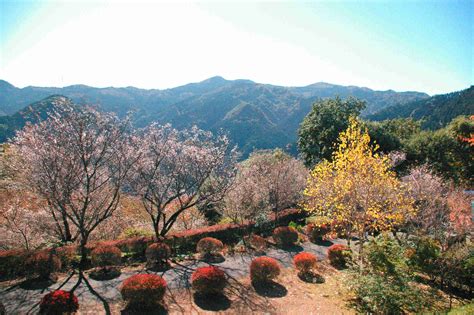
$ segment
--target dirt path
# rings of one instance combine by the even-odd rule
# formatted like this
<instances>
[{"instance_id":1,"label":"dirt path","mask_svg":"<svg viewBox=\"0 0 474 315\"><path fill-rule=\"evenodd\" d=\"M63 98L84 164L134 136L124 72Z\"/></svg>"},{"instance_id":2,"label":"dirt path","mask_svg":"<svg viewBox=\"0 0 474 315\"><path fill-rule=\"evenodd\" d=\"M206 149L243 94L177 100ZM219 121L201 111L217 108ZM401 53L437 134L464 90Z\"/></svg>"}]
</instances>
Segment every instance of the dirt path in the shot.
<instances>
[{"instance_id":1,"label":"dirt path","mask_svg":"<svg viewBox=\"0 0 474 315\"><path fill-rule=\"evenodd\" d=\"M328 307L327 303L320 303L321 296L316 292L310 293L315 290L315 285L304 283L293 274L287 275L290 269L286 270L279 281L283 284L285 291L285 296L274 297L263 296L255 292L249 283L248 277L250 261L255 257L248 253L243 253L225 257L225 261L213 264L224 270L230 279L230 285L225 295L230 297L229 303L224 302L220 307L210 305L211 310L218 311L223 311L227 308L230 313L285 313L285 308L289 313L302 314L311 314L314 307L314 314L326 314L321 308ZM38 303L43 295L52 290L60 288L66 290L70 290L76 285L75 293L78 297L80 306L80 313L85 314L105 313L104 306L110 308L110 312L119 314L123 304L118 288L123 280L134 274L142 272L150 272L141 267L133 269L128 268L123 271L120 277L105 281L96 281L87 277L78 284L79 276L61 277L57 283L45 288L25 288L19 285L0 288L0 298L7 310L7 314L35 314L38 310ZM193 271L198 267L209 264L198 260L183 262L164 272L157 272L168 282L169 290L167 297L167 308L170 313L200 313L206 311L206 305L198 306L191 296L189 279ZM301 251L313 252L321 260L326 258L327 247L331 244L319 245L307 242L290 250L284 250L272 248L268 250L266 256L276 258L284 268L292 267L292 257ZM335 243L342 243L342 240L336 240ZM267 299L276 300L271 303ZM289 310L294 309L296 313ZM300 289L305 286L305 290ZM302 295L298 297L300 291Z\"/></svg>"}]
</instances>

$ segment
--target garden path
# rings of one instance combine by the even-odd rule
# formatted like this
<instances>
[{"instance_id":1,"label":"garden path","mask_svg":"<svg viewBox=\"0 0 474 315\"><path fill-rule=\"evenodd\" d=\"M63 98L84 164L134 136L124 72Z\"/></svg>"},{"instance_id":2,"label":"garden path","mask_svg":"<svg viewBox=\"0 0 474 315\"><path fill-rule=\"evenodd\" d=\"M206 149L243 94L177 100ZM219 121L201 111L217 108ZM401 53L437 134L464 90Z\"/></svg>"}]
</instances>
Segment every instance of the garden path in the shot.
<instances>
[{"instance_id":1,"label":"garden path","mask_svg":"<svg viewBox=\"0 0 474 315\"><path fill-rule=\"evenodd\" d=\"M143 272L160 274L167 282L169 289L181 289L190 287L189 279L193 271L199 267L209 265L209 263L197 260L189 260L173 264L173 268L163 272L152 272L141 268L123 271L120 277L111 280L97 281L88 277L84 278L76 274L62 277L53 285L45 287L28 287L18 284L7 287L0 287L0 299L6 308L8 314L37 314L40 298L50 291L60 288L64 290L70 290L76 285L75 293L78 297L82 315L89 313L82 310L97 309L98 304L108 305L119 303L122 299L119 291L119 287L123 280L132 275ZM291 267L293 258L298 252L305 251L313 253L320 259L326 259L327 247L334 243L345 243L344 240L337 239L323 244L316 244L307 242L289 249L268 248L266 255L279 261L284 268ZM212 264L222 268L230 279L240 279L248 276L250 262L256 256L251 253L239 253L232 255L227 255L224 262ZM90 314L97 313L93 310Z\"/></svg>"}]
</instances>

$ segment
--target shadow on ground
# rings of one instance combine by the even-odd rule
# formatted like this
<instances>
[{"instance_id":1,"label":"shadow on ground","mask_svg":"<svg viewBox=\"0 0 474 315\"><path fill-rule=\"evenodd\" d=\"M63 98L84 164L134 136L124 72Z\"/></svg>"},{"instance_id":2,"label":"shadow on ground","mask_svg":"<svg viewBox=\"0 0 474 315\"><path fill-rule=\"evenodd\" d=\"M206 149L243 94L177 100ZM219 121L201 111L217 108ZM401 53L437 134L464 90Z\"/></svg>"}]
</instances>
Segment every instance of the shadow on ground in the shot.
<instances>
[{"instance_id":1,"label":"shadow on ground","mask_svg":"<svg viewBox=\"0 0 474 315\"><path fill-rule=\"evenodd\" d=\"M270 282L253 282L252 285L257 293L258 294L265 297L276 298L280 298L286 296L288 292L286 288L282 285L278 283L273 281L268 281Z\"/></svg>"},{"instance_id":2,"label":"shadow on ground","mask_svg":"<svg viewBox=\"0 0 474 315\"><path fill-rule=\"evenodd\" d=\"M223 294L208 296L195 293L193 296L195 304L201 308L201 309L211 311L223 311L228 309L231 305L231 301Z\"/></svg>"}]
</instances>

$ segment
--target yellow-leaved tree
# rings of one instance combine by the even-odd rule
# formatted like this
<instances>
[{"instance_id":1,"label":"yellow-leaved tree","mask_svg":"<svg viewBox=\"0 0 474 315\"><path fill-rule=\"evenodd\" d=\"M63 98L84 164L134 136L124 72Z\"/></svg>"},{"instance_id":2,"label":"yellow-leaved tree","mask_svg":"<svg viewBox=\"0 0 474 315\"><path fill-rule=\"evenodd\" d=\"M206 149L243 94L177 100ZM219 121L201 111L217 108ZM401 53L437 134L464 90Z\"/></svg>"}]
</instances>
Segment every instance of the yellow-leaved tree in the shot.
<instances>
[{"instance_id":1,"label":"yellow-leaved tree","mask_svg":"<svg viewBox=\"0 0 474 315\"><path fill-rule=\"evenodd\" d=\"M305 197L304 208L311 213L317 216L324 216L330 219L338 230L343 230L348 237L353 234L357 235L360 241L359 253L361 251L368 232L377 231L387 231L404 222L406 218L414 212L413 203L403 183L396 178L396 174L392 171L390 161L387 156L382 156L377 153L378 145L372 146L367 130L362 130L360 125L356 119L352 118L346 131L340 133L338 149L333 153L332 161L325 160L315 166L310 175L307 186L304 192Z\"/></svg>"}]
</instances>

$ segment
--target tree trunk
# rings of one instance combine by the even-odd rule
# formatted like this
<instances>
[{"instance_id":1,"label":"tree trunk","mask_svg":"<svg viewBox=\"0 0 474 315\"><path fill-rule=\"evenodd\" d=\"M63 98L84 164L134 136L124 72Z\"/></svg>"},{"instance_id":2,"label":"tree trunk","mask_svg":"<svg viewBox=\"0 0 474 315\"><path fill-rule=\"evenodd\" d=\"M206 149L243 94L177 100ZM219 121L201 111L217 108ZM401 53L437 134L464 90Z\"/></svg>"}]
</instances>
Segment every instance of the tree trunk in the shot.
<instances>
[{"instance_id":1,"label":"tree trunk","mask_svg":"<svg viewBox=\"0 0 474 315\"><path fill-rule=\"evenodd\" d=\"M64 242L66 243L70 243L74 241L72 238L72 235L70 231L70 227L66 217L63 215L64 234Z\"/></svg>"},{"instance_id":2,"label":"tree trunk","mask_svg":"<svg viewBox=\"0 0 474 315\"><path fill-rule=\"evenodd\" d=\"M81 234L80 250L81 256L80 265L80 270L82 270L86 267L87 263L87 251L86 247L88 238L88 235Z\"/></svg>"}]
</instances>

